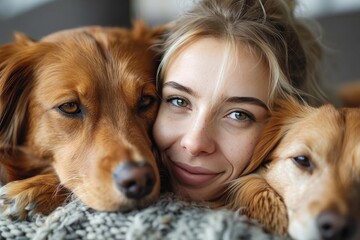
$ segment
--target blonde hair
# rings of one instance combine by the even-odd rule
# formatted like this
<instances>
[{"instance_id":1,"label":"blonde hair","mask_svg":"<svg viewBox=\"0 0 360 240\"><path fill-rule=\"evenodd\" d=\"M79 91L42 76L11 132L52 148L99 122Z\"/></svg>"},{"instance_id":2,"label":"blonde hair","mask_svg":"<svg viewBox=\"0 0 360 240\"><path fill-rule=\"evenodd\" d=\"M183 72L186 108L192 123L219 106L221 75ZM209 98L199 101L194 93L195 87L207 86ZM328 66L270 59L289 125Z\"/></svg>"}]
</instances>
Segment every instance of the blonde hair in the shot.
<instances>
[{"instance_id":1,"label":"blonde hair","mask_svg":"<svg viewBox=\"0 0 360 240\"><path fill-rule=\"evenodd\" d=\"M295 0L202 0L197 3L193 9L183 15L174 22L163 46L163 55L158 74L158 89L162 88L162 81L169 63L183 48L200 39L207 37L211 37L224 40L233 46L239 43L245 44L255 51L262 59L268 68L270 76L269 106L271 106L275 98L285 98L291 96L307 100L309 102L319 102L324 99L318 84L319 76L318 72L321 56L321 46L310 30L298 19L294 16Z\"/></svg>"}]
</instances>

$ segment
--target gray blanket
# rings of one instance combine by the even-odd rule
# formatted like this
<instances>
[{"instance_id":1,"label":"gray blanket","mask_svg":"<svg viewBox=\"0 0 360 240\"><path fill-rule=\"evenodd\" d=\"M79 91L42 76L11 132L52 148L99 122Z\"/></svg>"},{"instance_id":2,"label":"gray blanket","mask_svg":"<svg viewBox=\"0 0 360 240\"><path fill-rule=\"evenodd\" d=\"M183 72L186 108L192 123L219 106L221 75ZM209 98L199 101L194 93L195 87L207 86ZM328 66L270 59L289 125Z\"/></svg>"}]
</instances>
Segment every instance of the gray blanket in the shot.
<instances>
[{"instance_id":1,"label":"gray blanket","mask_svg":"<svg viewBox=\"0 0 360 240\"><path fill-rule=\"evenodd\" d=\"M265 233L257 223L235 212L224 210L212 210L205 206L199 204L186 202L176 198L170 194L164 194L158 202L142 210L136 210L125 213L113 213L97 212L88 208L78 201L74 201L62 207L60 207L48 216L39 215L35 217L30 221L23 221L15 222L4 218L0 218L0 239L73 239L120 239L137 240L144 239L148 240L157 239L186 240L197 239L201 240L254 239L258 240L279 239Z\"/></svg>"}]
</instances>

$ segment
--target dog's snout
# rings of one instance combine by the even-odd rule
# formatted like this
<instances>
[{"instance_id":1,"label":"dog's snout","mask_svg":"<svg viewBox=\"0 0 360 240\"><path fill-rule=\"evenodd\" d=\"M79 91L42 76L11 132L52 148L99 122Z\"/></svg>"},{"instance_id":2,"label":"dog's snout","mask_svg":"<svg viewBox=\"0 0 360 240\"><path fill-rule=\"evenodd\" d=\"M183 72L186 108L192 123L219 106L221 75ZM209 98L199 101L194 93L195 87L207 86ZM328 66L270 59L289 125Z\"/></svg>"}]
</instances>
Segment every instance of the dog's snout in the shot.
<instances>
[{"instance_id":1,"label":"dog's snout","mask_svg":"<svg viewBox=\"0 0 360 240\"><path fill-rule=\"evenodd\" d=\"M327 240L334 240L347 239L351 237L354 231L354 225L352 220L348 217L340 214L333 211L325 211L319 215L317 219L317 226L321 235L322 239Z\"/></svg>"},{"instance_id":2,"label":"dog's snout","mask_svg":"<svg viewBox=\"0 0 360 240\"><path fill-rule=\"evenodd\" d=\"M155 176L154 172L152 168L149 164L142 162L136 163L138 162L124 162L119 165L115 170L113 174L114 180L118 188L126 197L137 200L142 198L148 195L152 190L155 184Z\"/></svg>"}]
</instances>

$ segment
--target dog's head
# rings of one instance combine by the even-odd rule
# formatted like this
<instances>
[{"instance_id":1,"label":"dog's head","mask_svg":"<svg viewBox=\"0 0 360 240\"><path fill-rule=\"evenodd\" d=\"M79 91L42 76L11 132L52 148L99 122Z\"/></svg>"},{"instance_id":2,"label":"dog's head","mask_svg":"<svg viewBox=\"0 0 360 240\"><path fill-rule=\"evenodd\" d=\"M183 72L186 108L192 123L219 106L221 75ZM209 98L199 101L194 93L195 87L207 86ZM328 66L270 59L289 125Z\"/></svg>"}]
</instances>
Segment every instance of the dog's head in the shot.
<instances>
[{"instance_id":1,"label":"dog's head","mask_svg":"<svg viewBox=\"0 0 360 240\"><path fill-rule=\"evenodd\" d=\"M360 109L337 109L330 105L317 108L300 105L294 101L281 102L279 109L275 111L255 151L254 160L246 171L250 172L265 159L264 166L261 170L263 176L282 198L287 208L289 223L289 234L297 239L359 239L360 233L354 231L360 227L360 210L358 206L360 198Z\"/></svg>"},{"instance_id":2,"label":"dog's head","mask_svg":"<svg viewBox=\"0 0 360 240\"><path fill-rule=\"evenodd\" d=\"M15 42L0 47L0 140L1 148L10 149L9 155L18 148L26 149L31 155L53 167L63 185L69 189L89 206L98 210L124 210L143 205L156 199L159 193L159 176L155 159L153 153L150 132L157 110L157 96L155 86L155 81L158 58L153 46L161 37L162 29L150 29L137 22L132 30L117 28L89 27L57 32L38 41L34 41L23 35L18 34Z\"/></svg>"}]
</instances>

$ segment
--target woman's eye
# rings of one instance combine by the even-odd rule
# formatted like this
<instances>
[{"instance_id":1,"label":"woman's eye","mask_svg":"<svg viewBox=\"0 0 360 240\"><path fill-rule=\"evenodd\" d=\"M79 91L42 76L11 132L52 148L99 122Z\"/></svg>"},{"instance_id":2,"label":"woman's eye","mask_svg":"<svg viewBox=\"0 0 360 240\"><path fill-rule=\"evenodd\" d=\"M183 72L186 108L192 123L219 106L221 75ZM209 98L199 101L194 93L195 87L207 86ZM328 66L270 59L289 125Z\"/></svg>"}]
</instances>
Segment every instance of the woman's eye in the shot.
<instances>
[{"instance_id":1,"label":"woman's eye","mask_svg":"<svg viewBox=\"0 0 360 240\"><path fill-rule=\"evenodd\" d=\"M247 113L240 111L233 111L235 112L231 112L228 116L229 118L239 121L253 120L253 117L251 116Z\"/></svg>"},{"instance_id":2,"label":"woman's eye","mask_svg":"<svg viewBox=\"0 0 360 240\"><path fill-rule=\"evenodd\" d=\"M68 102L70 103L66 103L59 106L58 109L62 112L68 114L73 115L81 113L81 109L79 104L74 102Z\"/></svg>"},{"instance_id":3,"label":"woman's eye","mask_svg":"<svg viewBox=\"0 0 360 240\"><path fill-rule=\"evenodd\" d=\"M167 100L167 102L175 106L180 107L188 107L188 105L187 101L181 98L175 97L176 98L171 98Z\"/></svg>"},{"instance_id":4,"label":"woman's eye","mask_svg":"<svg viewBox=\"0 0 360 240\"><path fill-rule=\"evenodd\" d=\"M299 167L311 170L312 166L311 162L309 158L305 156L296 156L298 157L294 157L293 160Z\"/></svg>"}]
</instances>

